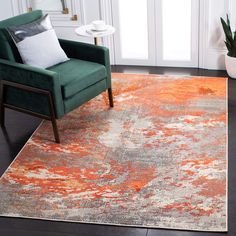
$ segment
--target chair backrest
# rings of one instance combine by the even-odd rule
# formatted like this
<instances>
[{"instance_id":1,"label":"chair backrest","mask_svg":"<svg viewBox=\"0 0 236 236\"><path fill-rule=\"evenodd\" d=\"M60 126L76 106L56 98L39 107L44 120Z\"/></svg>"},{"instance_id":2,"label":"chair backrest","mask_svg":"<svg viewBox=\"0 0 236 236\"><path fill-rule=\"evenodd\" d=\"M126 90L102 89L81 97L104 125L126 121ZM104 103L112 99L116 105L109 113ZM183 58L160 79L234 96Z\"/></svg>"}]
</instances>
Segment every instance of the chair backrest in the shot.
<instances>
[{"instance_id":1,"label":"chair backrest","mask_svg":"<svg viewBox=\"0 0 236 236\"><path fill-rule=\"evenodd\" d=\"M43 14L41 10L38 10L27 13L20 15L1 21L0 22L0 57L1 59L5 59L10 61L22 63L22 61L18 51L11 37L8 32L7 33L6 27L15 26L17 26L30 23L41 18Z\"/></svg>"}]
</instances>

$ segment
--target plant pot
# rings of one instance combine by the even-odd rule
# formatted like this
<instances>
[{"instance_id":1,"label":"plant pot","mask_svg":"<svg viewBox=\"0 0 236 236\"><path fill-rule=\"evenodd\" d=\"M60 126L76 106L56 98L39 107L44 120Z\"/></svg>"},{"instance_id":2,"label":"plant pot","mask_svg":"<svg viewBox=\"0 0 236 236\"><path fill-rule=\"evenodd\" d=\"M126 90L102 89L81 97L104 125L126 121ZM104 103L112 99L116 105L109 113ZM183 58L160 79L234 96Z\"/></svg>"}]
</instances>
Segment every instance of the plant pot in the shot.
<instances>
[{"instance_id":1,"label":"plant pot","mask_svg":"<svg viewBox=\"0 0 236 236\"><path fill-rule=\"evenodd\" d=\"M227 55L226 54L225 59L226 69L229 76L232 78L236 79L236 57L231 57Z\"/></svg>"}]
</instances>

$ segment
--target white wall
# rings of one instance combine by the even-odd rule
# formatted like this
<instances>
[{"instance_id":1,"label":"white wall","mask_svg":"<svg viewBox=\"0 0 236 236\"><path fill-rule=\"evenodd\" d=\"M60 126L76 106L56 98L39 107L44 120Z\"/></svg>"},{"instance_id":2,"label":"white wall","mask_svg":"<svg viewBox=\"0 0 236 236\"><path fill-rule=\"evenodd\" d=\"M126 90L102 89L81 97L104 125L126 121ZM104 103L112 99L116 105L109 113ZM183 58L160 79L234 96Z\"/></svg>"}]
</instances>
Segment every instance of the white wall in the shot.
<instances>
[{"instance_id":1,"label":"white wall","mask_svg":"<svg viewBox=\"0 0 236 236\"><path fill-rule=\"evenodd\" d=\"M84 0L82 5L79 4L80 0L76 0L78 6L82 6L82 9L78 9L78 22L74 22L71 25L65 22L66 23L61 24L55 21L54 23L55 27L58 37L73 40L87 42L92 44L94 40L83 37L78 37L75 33L75 28L82 24L87 24L94 20L99 19L100 19L100 4L99 6L100 1L98 0ZM3 20L13 16L16 15L20 14L27 11L27 9L25 6L25 0L0 0L0 20Z\"/></svg>"},{"instance_id":2,"label":"white wall","mask_svg":"<svg viewBox=\"0 0 236 236\"><path fill-rule=\"evenodd\" d=\"M107 1L109 2L111 0L66 0L68 3L75 2L74 7L78 14L78 21L53 21L54 26L57 34L59 38L63 38L71 40L84 42L93 44L94 42L93 38L80 37L75 34L75 28L83 24L88 24L95 20L99 19L106 18L106 14L104 14L104 10L100 5ZM27 11L27 0L0 0L0 20L4 19L23 13ZM111 49L111 64L113 61L114 56L113 51L112 39L104 39L101 43L105 42L105 45Z\"/></svg>"},{"instance_id":3,"label":"white wall","mask_svg":"<svg viewBox=\"0 0 236 236\"><path fill-rule=\"evenodd\" d=\"M201 68L214 69L224 69L224 55L226 52L224 44L224 37L220 23L220 18L221 16L225 17L227 12L230 13L232 25L235 25L236 21L236 0L199 0L201 9L200 18L200 34L199 57L199 65ZM68 24L56 26L56 30L59 37L64 38L92 43L94 40L76 36L74 32L75 28L82 24L87 24L96 19L102 18L108 21L111 19L111 12L109 6L109 2L112 0L76 0L78 3L81 2L83 3L78 10L79 21L74 23L73 25L68 26ZM26 0L0 0L0 20L8 18L19 13L23 10L16 10L20 6L19 2ZM111 49L112 58L114 58L114 47L112 38L104 39L105 45ZM12 2L14 6L12 7Z\"/></svg>"},{"instance_id":4,"label":"white wall","mask_svg":"<svg viewBox=\"0 0 236 236\"><path fill-rule=\"evenodd\" d=\"M14 15L13 14L13 13L11 1L7 0L0 0L0 20L3 20L8 18Z\"/></svg>"},{"instance_id":5,"label":"white wall","mask_svg":"<svg viewBox=\"0 0 236 236\"><path fill-rule=\"evenodd\" d=\"M236 18L236 0L200 0L201 7L200 22L200 32L199 65L201 68L212 69L225 69L224 56L226 53L226 49L224 43L225 36L224 36L222 28L220 21L220 17L226 18L227 13L230 15L232 28L236 29L235 28Z\"/></svg>"},{"instance_id":6,"label":"white wall","mask_svg":"<svg viewBox=\"0 0 236 236\"><path fill-rule=\"evenodd\" d=\"M88 24L97 19L100 19L101 18L100 13L100 1L98 0L86 0L84 1L85 17L85 24Z\"/></svg>"},{"instance_id":7,"label":"white wall","mask_svg":"<svg viewBox=\"0 0 236 236\"><path fill-rule=\"evenodd\" d=\"M74 27L56 27L55 26L58 37L67 39L72 40L85 42L90 43L94 43L94 40L86 37L80 37L76 35L74 31L76 27L77 27L81 24L88 24L95 20L100 19L100 9L99 0L84 0L82 5L82 9L79 9L78 18L78 25ZM78 1L80 0L76 0Z\"/></svg>"}]
</instances>

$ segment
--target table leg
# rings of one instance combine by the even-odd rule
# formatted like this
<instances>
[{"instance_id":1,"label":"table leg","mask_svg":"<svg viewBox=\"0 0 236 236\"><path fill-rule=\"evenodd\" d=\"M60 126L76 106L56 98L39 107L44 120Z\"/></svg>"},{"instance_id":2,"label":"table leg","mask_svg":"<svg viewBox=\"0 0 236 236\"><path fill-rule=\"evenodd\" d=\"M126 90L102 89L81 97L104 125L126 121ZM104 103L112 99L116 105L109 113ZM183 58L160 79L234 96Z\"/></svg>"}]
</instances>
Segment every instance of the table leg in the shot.
<instances>
[{"instance_id":1,"label":"table leg","mask_svg":"<svg viewBox=\"0 0 236 236\"><path fill-rule=\"evenodd\" d=\"M94 43L95 45L99 45L99 38L97 37L94 38Z\"/></svg>"}]
</instances>

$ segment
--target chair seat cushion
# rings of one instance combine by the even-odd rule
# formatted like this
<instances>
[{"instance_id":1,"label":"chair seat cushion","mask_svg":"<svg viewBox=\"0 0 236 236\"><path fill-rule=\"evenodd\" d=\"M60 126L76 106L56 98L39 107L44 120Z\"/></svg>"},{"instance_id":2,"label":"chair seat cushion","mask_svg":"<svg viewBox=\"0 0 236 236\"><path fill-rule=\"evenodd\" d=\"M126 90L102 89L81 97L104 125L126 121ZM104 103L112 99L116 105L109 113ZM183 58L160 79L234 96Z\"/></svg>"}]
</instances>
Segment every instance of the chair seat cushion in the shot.
<instances>
[{"instance_id":1,"label":"chair seat cushion","mask_svg":"<svg viewBox=\"0 0 236 236\"><path fill-rule=\"evenodd\" d=\"M48 69L48 70L53 71L59 74L60 76L60 83L62 88L62 92L63 96L65 99L70 97L74 95L92 85L95 84L100 81L105 79L107 76L106 68L103 65L96 63L80 60L71 58L71 60L54 66L49 68Z\"/></svg>"}]
</instances>

